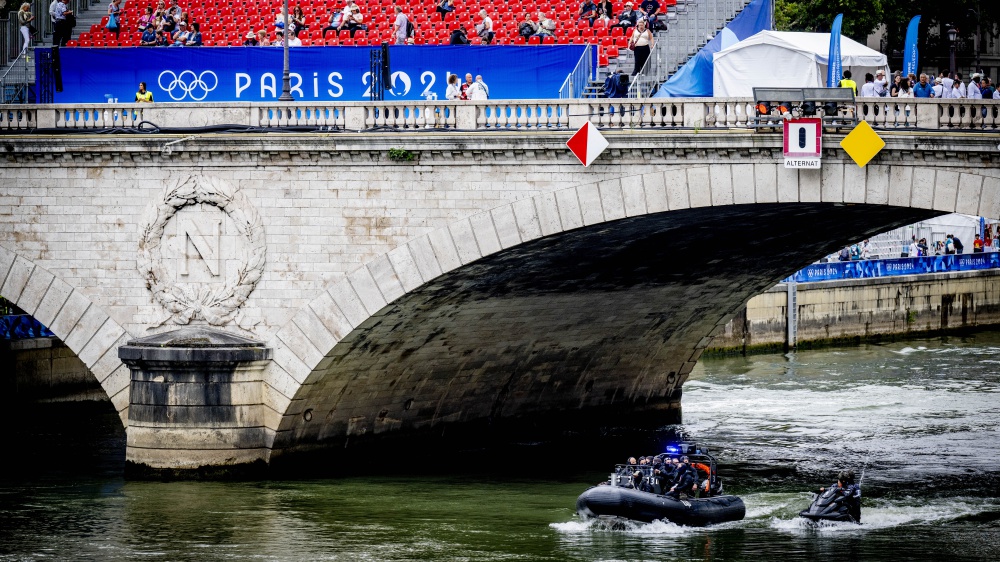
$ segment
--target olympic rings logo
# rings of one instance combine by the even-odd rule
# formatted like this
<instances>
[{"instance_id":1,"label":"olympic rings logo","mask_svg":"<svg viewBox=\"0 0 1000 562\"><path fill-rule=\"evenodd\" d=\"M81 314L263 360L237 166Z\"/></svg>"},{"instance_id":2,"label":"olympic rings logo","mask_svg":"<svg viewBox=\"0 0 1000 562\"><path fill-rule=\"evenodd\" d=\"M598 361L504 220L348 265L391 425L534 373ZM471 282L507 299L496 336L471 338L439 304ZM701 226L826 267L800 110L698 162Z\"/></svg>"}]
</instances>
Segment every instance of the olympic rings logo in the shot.
<instances>
[{"instance_id":1,"label":"olympic rings logo","mask_svg":"<svg viewBox=\"0 0 1000 562\"><path fill-rule=\"evenodd\" d=\"M160 73L158 80L159 87L163 90L175 101L181 101L188 97L193 101L203 101L209 93L218 86L218 78L216 74L209 70L204 71L199 75L189 69L176 74L172 71L167 70ZM206 79L210 74L211 87ZM168 78L168 84L164 85L164 77ZM175 90L179 91L179 95L175 95Z\"/></svg>"}]
</instances>

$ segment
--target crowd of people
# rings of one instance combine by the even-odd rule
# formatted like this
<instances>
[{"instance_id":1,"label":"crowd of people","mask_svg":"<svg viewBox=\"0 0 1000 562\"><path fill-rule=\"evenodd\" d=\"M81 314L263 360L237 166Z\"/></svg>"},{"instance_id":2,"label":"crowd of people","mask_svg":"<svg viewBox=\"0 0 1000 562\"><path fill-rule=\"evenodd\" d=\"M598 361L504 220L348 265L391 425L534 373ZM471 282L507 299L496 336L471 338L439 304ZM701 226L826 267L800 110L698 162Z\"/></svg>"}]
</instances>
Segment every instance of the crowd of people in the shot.
<instances>
[{"instance_id":1,"label":"crowd of people","mask_svg":"<svg viewBox=\"0 0 1000 562\"><path fill-rule=\"evenodd\" d=\"M616 467L619 485L647 492L665 495L675 498L709 497L714 494L711 467L701 463L692 463L688 456L670 456L661 454L656 456L630 457L626 464Z\"/></svg>"},{"instance_id":2,"label":"crowd of people","mask_svg":"<svg viewBox=\"0 0 1000 562\"><path fill-rule=\"evenodd\" d=\"M961 73L953 73L948 69L941 69L936 78L931 79L925 72L918 75L911 73L905 76L899 71L894 72L890 81L886 76L884 70L879 70L874 74L866 73L864 82L859 89L849 69L844 71L840 86L854 89L855 96L864 97L962 99L1000 99L1000 92L991 79L980 73L973 73L968 82L964 81Z\"/></svg>"},{"instance_id":3,"label":"crowd of people","mask_svg":"<svg viewBox=\"0 0 1000 562\"><path fill-rule=\"evenodd\" d=\"M959 255L965 253L965 247L959 236L948 233L943 240L938 240L929 244L926 238L913 236L910 243L902 249L900 257L921 257L945 255ZM841 249L837 256L838 261L854 261L896 256L879 256L874 254L873 247L869 239L865 239L861 242ZM977 233L973 242L973 253L995 252L1000 250L1000 239L994 231L992 224L987 224L982 235Z\"/></svg>"},{"instance_id":4,"label":"crowd of people","mask_svg":"<svg viewBox=\"0 0 1000 562\"><path fill-rule=\"evenodd\" d=\"M465 81L460 83L457 74L450 74L447 81L446 99L450 101L467 100L471 100L476 101L489 99L489 89L483 80L481 75L477 75L474 81L471 73L465 74Z\"/></svg>"}]
</instances>

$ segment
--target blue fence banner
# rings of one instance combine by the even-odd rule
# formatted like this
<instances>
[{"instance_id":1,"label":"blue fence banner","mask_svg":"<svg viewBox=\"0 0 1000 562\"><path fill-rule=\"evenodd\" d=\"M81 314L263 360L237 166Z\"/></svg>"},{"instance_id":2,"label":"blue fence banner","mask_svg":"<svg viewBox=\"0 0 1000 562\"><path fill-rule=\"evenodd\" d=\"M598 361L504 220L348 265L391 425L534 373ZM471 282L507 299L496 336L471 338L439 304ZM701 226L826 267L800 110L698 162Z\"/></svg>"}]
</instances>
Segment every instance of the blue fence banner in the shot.
<instances>
[{"instance_id":1,"label":"blue fence banner","mask_svg":"<svg viewBox=\"0 0 1000 562\"><path fill-rule=\"evenodd\" d=\"M0 317L0 339L9 340L38 338L45 337L54 337L54 334L37 320L29 315L5 315Z\"/></svg>"},{"instance_id":2,"label":"blue fence banner","mask_svg":"<svg viewBox=\"0 0 1000 562\"><path fill-rule=\"evenodd\" d=\"M874 278L904 275L982 270L1000 268L1000 252L962 254L906 258L883 259L822 263L810 265L784 280L784 282L810 282L849 279Z\"/></svg>"},{"instance_id":3,"label":"blue fence banner","mask_svg":"<svg viewBox=\"0 0 1000 562\"><path fill-rule=\"evenodd\" d=\"M912 73L915 75L919 75L918 54L918 48L917 44L918 40L919 26L921 16L917 15L909 22L905 38L904 49L904 76Z\"/></svg>"},{"instance_id":4,"label":"blue fence banner","mask_svg":"<svg viewBox=\"0 0 1000 562\"><path fill-rule=\"evenodd\" d=\"M831 30L827 65L828 63L827 87L831 88L838 87L842 76L841 34L843 14L838 14L835 18Z\"/></svg>"},{"instance_id":5,"label":"blue fence banner","mask_svg":"<svg viewBox=\"0 0 1000 562\"><path fill-rule=\"evenodd\" d=\"M714 54L764 30L773 29L773 2L769 0L752 0L725 28L703 47L668 80L662 84L653 97L709 97L713 96Z\"/></svg>"},{"instance_id":6,"label":"blue fence banner","mask_svg":"<svg viewBox=\"0 0 1000 562\"><path fill-rule=\"evenodd\" d=\"M156 102L264 102L277 100L282 91L282 49L271 47L220 47L174 48L133 47L129 48L69 48L60 50L63 90L54 94L56 103L83 103L106 102L108 97L124 102L132 102L140 81L146 82ZM463 82L466 74L482 75L492 99L557 99L559 90L584 53L585 45L551 45L547 46L390 46L390 66L393 88L385 92L385 100L422 100L432 93L444 101L448 74L457 74ZM370 47L303 47L290 49L290 61L292 94L297 101L367 101L371 95Z\"/></svg>"}]
</instances>

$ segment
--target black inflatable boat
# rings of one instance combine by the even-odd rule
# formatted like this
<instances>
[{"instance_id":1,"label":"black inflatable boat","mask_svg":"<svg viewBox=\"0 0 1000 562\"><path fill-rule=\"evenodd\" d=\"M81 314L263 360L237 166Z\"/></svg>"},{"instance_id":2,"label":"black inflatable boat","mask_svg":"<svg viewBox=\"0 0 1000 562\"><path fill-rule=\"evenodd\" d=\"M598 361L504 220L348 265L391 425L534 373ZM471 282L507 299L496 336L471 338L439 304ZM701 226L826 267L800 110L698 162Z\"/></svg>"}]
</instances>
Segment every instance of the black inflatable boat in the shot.
<instances>
[{"instance_id":1,"label":"black inflatable boat","mask_svg":"<svg viewBox=\"0 0 1000 562\"><path fill-rule=\"evenodd\" d=\"M745 505L739 497L729 495L692 499L674 499L670 497L623 487L608 485L602 485L589 488L577 499L577 513L586 518L603 517L619 517L644 522L663 520L686 526L703 526L721 522L742 520L745 515Z\"/></svg>"},{"instance_id":2,"label":"black inflatable boat","mask_svg":"<svg viewBox=\"0 0 1000 562\"><path fill-rule=\"evenodd\" d=\"M703 479L701 495L708 497L692 498L683 495L678 499L664 495L653 475L652 467L648 465L618 465L607 482L584 491L577 499L577 513L583 518L623 518L643 522L663 520L686 526L703 526L722 522L742 520L745 516L745 505L739 497L723 494L722 484L716 473L716 459L705 449L689 442L667 448L666 458L688 456Z\"/></svg>"},{"instance_id":3,"label":"black inflatable boat","mask_svg":"<svg viewBox=\"0 0 1000 562\"><path fill-rule=\"evenodd\" d=\"M840 488L832 487L818 494L810 506L798 515L815 522L823 521L838 522L848 522L861 523L851 513L847 498L842 494ZM860 519L860 509L856 516Z\"/></svg>"}]
</instances>

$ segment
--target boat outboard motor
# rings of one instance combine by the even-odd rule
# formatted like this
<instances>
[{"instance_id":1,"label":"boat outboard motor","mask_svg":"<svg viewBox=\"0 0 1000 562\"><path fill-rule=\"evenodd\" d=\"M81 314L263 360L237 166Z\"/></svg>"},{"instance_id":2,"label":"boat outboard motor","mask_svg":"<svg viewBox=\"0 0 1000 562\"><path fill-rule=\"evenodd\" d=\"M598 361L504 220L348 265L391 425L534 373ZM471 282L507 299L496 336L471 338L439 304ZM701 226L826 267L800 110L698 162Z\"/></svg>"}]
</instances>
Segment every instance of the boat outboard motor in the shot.
<instances>
[{"instance_id":1,"label":"boat outboard motor","mask_svg":"<svg viewBox=\"0 0 1000 562\"><path fill-rule=\"evenodd\" d=\"M851 516L848 502L848 498L843 495L841 489L834 486L817 495L813 502L807 509L800 512L799 516L815 521L829 521L858 522Z\"/></svg>"}]
</instances>

